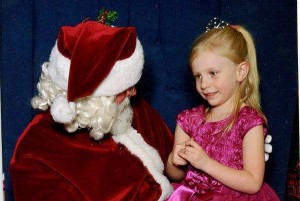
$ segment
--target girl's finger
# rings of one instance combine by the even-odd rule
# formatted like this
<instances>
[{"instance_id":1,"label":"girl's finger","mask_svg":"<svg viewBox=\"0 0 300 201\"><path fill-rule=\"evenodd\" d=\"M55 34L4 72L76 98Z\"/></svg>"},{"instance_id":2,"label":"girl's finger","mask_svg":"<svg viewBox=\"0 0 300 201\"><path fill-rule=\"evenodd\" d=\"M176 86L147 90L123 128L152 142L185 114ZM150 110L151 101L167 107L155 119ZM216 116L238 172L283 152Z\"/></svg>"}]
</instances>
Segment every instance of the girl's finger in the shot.
<instances>
[{"instance_id":1,"label":"girl's finger","mask_svg":"<svg viewBox=\"0 0 300 201\"><path fill-rule=\"evenodd\" d=\"M185 151L186 150L180 150L178 153L179 156L183 158L185 158L185 154L186 156Z\"/></svg>"},{"instance_id":2,"label":"girl's finger","mask_svg":"<svg viewBox=\"0 0 300 201\"><path fill-rule=\"evenodd\" d=\"M186 147L182 149L177 153L184 153L184 155L187 151Z\"/></svg>"},{"instance_id":3,"label":"girl's finger","mask_svg":"<svg viewBox=\"0 0 300 201\"><path fill-rule=\"evenodd\" d=\"M185 145L188 146L193 146L193 147L198 145L197 141L196 143L195 140L192 138L191 138L185 142Z\"/></svg>"},{"instance_id":4,"label":"girl's finger","mask_svg":"<svg viewBox=\"0 0 300 201\"><path fill-rule=\"evenodd\" d=\"M191 152L196 149L192 146L186 146L185 149L186 152Z\"/></svg>"}]
</instances>

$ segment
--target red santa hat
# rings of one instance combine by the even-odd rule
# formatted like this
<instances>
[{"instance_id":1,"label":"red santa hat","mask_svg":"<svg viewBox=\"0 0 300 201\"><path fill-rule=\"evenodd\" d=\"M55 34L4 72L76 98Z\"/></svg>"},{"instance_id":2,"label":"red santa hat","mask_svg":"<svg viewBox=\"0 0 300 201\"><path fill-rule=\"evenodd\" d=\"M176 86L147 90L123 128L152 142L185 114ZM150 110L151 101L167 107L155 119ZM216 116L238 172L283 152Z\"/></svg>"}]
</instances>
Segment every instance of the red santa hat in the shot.
<instances>
[{"instance_id":1,"label":"red santa hat","mask_svg":"<svg viewBox=\"0 0 300 201\"><path fill-rule=\"evenodd\" d=\"M67 92L67 99L63 97L56 97L51 107L51 113L55 121L62 123L70 123L76 115L73 101L88 96L96 97L103 96L110 96L118 94L137 83L141 77L144 62L144 58L142 46L137 38L135 27L110 27L94 21L88 21L79 24L73 27L69 26L63 26L60 30L57 41L51 52L48 69L50 77L54 83Z\"/></svg>"}]
</instances>

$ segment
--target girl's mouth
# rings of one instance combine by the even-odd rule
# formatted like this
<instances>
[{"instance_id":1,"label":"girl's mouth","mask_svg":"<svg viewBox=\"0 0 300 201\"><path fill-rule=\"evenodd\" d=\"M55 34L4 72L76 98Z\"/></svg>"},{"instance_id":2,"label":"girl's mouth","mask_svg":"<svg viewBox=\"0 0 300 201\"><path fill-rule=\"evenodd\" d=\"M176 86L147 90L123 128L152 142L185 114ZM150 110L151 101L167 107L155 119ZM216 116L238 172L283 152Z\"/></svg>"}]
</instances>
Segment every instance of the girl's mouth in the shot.
<instances>
[{"instance_id":1,"label":"girl's mouth","mask_svg":"<svg viewBox=\"0 0 300 201\"><path fill-rule=\"evenodd\" d=\"M217 92L209 92L211 93L206 93L203 95L207 98L212 98L215 94L216 96Z\"/></svg>"}]
</instances>

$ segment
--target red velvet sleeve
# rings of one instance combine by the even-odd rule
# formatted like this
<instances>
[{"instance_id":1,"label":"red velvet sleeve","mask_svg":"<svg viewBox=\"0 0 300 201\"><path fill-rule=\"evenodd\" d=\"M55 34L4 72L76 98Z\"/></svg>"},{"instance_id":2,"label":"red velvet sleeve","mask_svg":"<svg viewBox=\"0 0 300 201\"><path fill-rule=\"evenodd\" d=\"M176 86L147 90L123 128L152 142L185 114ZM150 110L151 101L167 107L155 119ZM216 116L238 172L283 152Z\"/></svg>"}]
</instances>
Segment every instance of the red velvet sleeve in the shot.
<instances>
[{"instance_id":1,"label":"red velvet sleeve","mask_svg":"<svg viewBox=\"0 0 300 201\"><path fill-rule=\"evenodd\" d=\"M24 131L18 140L10 166L10 172L14 193L15 201L58 201L62 200L83 201L99 201L132 200L155 201L160 197L161 191L160 185L155 181L138 157L132 155L124 145L116 143L109 134L99 141L95 141L90 138L87 129L82 129L73 134L67 133L61 125L53 122L49 111L38 115L34 118ZM144 101L140 99L134 99L132 103L134 116L133 120L133 124L148 144L157 149L164 162L172 148L173 137L170 131L157 112L153 109Z\"/></svg>"},{"instance_id":2,"label":"red velvet sleeve","mask_svg":"<svg viewBox=\"0 0 300 201\"><path fill-rule=\"evenodd\" d=\"M87 200L81 192L77 189L65 178L57 172L52 168L42 162L32 159L29 155L27 159L23 158L22 163L12 163L11 168L12 172L11 177L13 184L14 197L14 201L67 201L65 200L80 201Z\"/></svg>"}]
</instances>

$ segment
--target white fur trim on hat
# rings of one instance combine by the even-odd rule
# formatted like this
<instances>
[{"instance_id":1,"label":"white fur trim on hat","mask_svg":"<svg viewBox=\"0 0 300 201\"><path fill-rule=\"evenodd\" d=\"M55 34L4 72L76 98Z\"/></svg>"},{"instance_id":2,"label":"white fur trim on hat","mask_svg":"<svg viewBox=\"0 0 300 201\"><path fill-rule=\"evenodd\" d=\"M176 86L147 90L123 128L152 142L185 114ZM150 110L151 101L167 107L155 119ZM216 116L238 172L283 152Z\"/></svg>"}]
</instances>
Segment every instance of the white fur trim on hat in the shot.
<instances>
[{"instance_id":1,"label":"white fur trim on hat","mask_svg":"<svg viewBox=\"0 0 300 201\"><path fill-rule=\"evenodd\" d=\"M51 107L51 109L50 111L53 118L55 122L62 123L69 123L75 118L76 114L75 107L75 103L73 102L68 102L66 98L62 96L57 96L59 97L56 97Z\"/></svg>"},{"instance_id":2,"label":"white fur trim on hat","mask_svg":"<svg viewBox=\"0 0 300 201\"><path fill-rule=\"evenodd\" d=\"M93 97L106 96L110 96L118 94L129 88L134 85L140 80L142 73L144 62L144 56L142 46L139 40L137 38L136 43L136 47L134 52L129 58L122 60L117 61L109 74L103 81L100 85L94 92L92 95Z\"/></svg>"},{"instance_id":3,"label":"white fur trim on hat","mask_svg":"<svg viewBox=\"0 0 300 201\"><path fill-rule=\"evenodd\" d=\"M70 60L62 55L59 51L57 47L57 41L52 49L49 60L49 64L48 69L49 75L52 81L62 89L66 91L67 91L68 86L68 82L70 67Z\"/></svg>"},{"instance_id":4,"label":"white fur trim on hat","mask_svg":"<svg viewBox=\"0 0 300 201\"><path fill-rule=\"evenodd\" d=\"M110 96L118 94L129 88L137 83L141 77L144 63L144 56L142 46L139 40L137 38L136 43L136 47L134 53L128 58L123 60L117 61L109 74L94 92L92 95L93 97L106 96ZM49 65L48 69L51 80L61 88L67 91L68 87L68 82L70 67L70 60L62 55L59 51L56 42L52 49L49 60Z\"/></svg>"}]
</instances>

